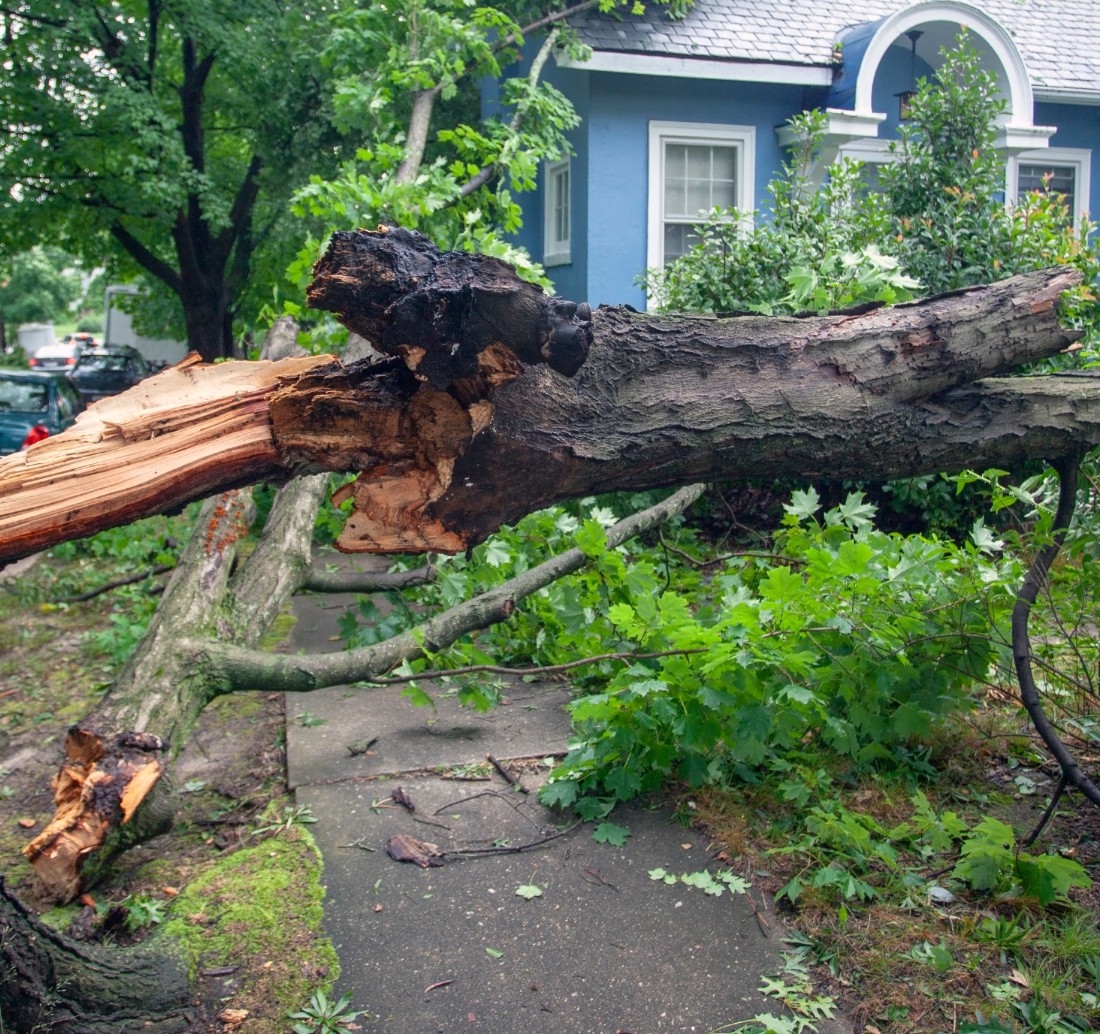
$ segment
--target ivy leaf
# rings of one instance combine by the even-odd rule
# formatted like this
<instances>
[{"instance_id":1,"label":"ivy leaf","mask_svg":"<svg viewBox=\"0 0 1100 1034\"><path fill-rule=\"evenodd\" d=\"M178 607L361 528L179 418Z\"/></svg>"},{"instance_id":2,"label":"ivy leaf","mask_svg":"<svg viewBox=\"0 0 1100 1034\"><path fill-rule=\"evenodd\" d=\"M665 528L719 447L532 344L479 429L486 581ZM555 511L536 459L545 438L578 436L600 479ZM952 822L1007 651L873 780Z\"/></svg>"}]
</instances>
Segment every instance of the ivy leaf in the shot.
<instances>
[{"instance_id":1,"label":"ivy leaf","mask_svg":"<svg viewBox=\"0 0 1100 1034\"><path fill-rule=\"evenodd\" d=\"M515 894L527 900L542 896L543 892L539 885L529 884L520 886L516 889Z\"/></svg>"},{"instance_id":2,"label":"ivy leaf","mask_svg":"<svg viewBox=\"0 0 1100 1034\"><path fill-rule=\"evenodd\" d=\"M628 828L610 822L603 822L598 825L593 833L593 838L596 842L620 846L625 845L627 839L631 834Z\"/></svg>"}]
</instances>

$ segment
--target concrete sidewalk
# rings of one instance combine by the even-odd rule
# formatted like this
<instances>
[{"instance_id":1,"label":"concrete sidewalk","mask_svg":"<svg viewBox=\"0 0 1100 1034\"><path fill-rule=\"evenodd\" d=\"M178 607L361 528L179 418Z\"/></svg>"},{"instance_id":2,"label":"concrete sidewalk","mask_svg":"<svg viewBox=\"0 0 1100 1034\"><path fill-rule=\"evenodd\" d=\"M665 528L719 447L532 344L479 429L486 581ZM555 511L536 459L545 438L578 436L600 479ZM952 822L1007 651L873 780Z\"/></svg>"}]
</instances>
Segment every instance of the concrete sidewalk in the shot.
<instances>
[{"instance_id":1,"label":"concrete sidewalk","mask_svg":"<svg viewBox=\"0 0 1100 1034\"><path fill-rule=\"evenodd\" d=\"M720 869L707 842L665 809L620 808L609 818L632 834L621 847L595 842L591 825L581 825L528 851L500 852L560 833L572 820L538 805L534 787L547 770L537 760L562 751L570 731L564 686L516 683L506 694L508 702L485 715L462 709L448 697L436 695L437 709L414 708L395 687L375 691L338 688L287 698L288 778L300 804L309 806L318 821L311 829L325 858L325 923L342 963L337 989L375 1019L362 1028L396 1034L438 1034L475 1030L504 1034L644 1034L717 1031L781 1006L757 993L762 977L778 971L781 926L765 902L726 892L719 898L680 883L671 886L648 875L658 866L674 874ZM299 597L289 651L332 649L337 619L352 598ZM393 860L386 851L387 840L398 832L438 846L446 864L425 868ZM520 762L532 792L522 794L485 766L487 754ZM397 786L409 797L415 813L392 802ZM521 886L542 891L529 899L516 893Z\"/></svg>"}]
</instances>

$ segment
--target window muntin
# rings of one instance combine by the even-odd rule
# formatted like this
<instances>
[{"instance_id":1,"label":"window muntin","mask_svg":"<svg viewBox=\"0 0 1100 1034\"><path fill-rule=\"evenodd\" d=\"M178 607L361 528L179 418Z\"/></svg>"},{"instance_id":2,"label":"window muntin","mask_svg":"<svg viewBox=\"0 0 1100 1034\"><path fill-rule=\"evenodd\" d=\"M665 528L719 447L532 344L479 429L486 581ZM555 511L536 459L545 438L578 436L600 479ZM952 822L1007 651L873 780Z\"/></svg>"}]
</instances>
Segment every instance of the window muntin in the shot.
<instances>
[{"instance_id":1,"label":"window muntin","mask_svg":"<svg viewBox=\"0 0 1100 1034\"><path fill-rule=\"evenodd\" d=\"M1087 149L1063 148L1052 148L1023 152L1008 160L1006 197L1013 204L1034 190L1062 194L1065 198L1069 214L1075 228L1080 228L1087 213L1091 184L1091 151Z\"/></svg>"}]
</instances>

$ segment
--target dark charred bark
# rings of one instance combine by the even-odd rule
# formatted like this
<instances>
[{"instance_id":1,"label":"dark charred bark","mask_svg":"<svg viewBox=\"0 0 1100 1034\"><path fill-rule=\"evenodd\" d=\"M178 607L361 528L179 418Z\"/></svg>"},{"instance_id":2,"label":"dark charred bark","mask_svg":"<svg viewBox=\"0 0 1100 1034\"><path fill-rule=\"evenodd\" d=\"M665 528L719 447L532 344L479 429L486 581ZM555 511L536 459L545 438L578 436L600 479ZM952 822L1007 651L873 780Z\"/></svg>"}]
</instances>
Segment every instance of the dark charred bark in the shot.
<instances>
[{"instance_id":1,"label":"dark charred bark","mask_svg":"<svg viewBox=\"0 0 1100 1034\"><path fill-rule=\"evenodd\" d=\"M138 949L107 948L72 941L41 922L7 891L0 877L0 1024L13 1034L49 1031L53 1034L146 1034L179 1034L198 1029L184 966L172 957Z\"/></svg>"}]
</instances>

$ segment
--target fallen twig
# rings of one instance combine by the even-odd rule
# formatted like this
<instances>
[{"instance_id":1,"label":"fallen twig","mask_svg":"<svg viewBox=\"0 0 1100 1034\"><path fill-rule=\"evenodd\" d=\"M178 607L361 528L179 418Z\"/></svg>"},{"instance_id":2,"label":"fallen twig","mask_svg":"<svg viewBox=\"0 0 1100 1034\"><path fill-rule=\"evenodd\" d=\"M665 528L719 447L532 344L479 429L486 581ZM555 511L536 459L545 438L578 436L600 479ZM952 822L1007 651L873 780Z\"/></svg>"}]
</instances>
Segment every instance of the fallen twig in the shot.
<instances>
[{"instance_id":1,"label":"fallen twig","mask_svg":"<svg viewBox=\"0 0 1100 1034\"><path fill-rule=\"evenodd\" d=\"M528 793L529 789L523 784L520 778L511 772L509 768L492 754L487 752L486 757L489 761L508 783L524 794Z\"/></svg>"},{"instance_id":2,"label":"fallen twig","mask_svg":"<svg viewBox=\"0 0 1100 1034\"><path fill-rule=\"evenodd\" d=\"M64 597L58 602L69 603L75 603L84 602L117 588L132 584L173 570L175 565L158 565L151 569L111 581L99 587L71 596Z\"/></svg>"}]
</instances>

